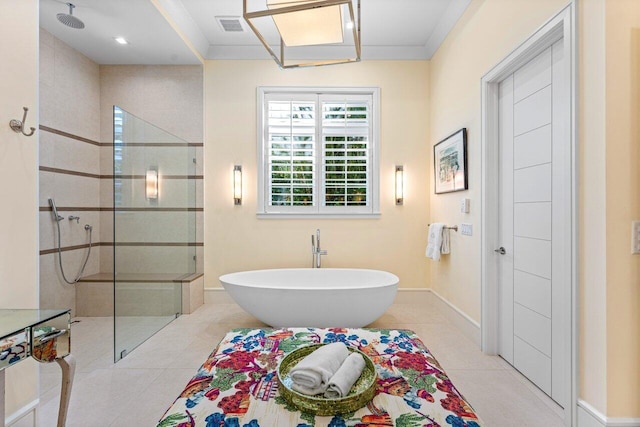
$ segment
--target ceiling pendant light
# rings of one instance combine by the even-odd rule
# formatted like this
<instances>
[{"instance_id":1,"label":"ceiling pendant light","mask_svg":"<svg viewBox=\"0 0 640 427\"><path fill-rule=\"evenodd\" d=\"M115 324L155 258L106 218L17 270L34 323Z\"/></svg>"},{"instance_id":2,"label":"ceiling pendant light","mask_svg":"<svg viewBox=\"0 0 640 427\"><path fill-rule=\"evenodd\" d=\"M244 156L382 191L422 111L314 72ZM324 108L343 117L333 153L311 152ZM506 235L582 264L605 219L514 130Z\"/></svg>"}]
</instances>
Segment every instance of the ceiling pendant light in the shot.
<instances>
[{"instance_id":1,"label":"ceiling pendant light","mask_svg":"<svg viewBox=\"0 0 640 427\"><path fill-rule=\"evenodd\" d=\"M281 68L289 68L308 67L356 62L360 61L361 50L360 31L360 0L262 0L266 10L248 11L247 0L243 0L243 17L271 56ZM328 53L337 53L341 55L328 57ZM354 10L353 1L356 3L357 19Z\"/></svg>"}]
</instances>

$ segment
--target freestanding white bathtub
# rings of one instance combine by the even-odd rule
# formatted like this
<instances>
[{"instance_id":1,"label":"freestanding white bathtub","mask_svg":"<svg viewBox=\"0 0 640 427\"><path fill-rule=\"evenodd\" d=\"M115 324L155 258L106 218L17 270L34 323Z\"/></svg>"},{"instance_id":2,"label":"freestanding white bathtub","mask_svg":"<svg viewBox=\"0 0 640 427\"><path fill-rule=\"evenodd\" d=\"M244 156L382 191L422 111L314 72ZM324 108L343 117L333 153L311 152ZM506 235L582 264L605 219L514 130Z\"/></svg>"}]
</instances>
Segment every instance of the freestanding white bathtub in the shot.
<instances>
[{"instance_id":1,"label":"freestanding white bathtub","mask_svg":"<svg viewBox=\"0 0 640 427\"><path fill-rule=\"evenodd\" d=\"M364 269L302 268L298 269L277 269L240 272L220 276L219 280L232 298L245 310L261 321L273 327L364 327L379 318L394 301L399 281L398 277L388 272Z\"/></svg>"}]
</instances>

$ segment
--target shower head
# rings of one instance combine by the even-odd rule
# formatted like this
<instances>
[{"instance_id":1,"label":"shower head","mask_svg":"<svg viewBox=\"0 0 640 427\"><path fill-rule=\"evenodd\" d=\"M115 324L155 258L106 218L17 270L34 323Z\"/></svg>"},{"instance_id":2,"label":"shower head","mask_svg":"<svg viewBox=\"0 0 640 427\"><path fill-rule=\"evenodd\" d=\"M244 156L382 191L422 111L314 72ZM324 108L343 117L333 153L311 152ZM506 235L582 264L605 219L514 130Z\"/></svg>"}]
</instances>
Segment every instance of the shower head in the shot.
<instances>
[{"instance_id":1,"label":"shower head","mask_svg":"<svg viewBox=\"0 0 640 427\"><path fill-rule=\"evenodd\" d=\"M76 29L83 29L85 26L83 22L79 19L73 16L73 10L75 7L75 5L71 3L66 3L69 7L69 14L61 13L57 13L57 18L60 22L69 27Z\"/></svg>"}]
</instances>

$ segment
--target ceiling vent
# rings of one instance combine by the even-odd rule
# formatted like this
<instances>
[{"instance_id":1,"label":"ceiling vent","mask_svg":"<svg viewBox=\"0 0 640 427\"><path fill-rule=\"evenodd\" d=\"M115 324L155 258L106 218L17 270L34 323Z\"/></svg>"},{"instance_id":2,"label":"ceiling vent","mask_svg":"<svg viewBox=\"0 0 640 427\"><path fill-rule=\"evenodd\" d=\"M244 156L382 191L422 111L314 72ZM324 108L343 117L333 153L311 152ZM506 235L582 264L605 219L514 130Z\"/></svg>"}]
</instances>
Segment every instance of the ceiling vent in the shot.
<instances>
[{"instance_id":1,"label":"ceiling vent","mask_svg":"<svg viewBox=\"0 0 640 427\"><path fill-rule=\"evenodd\" d=\"M235 17L231 16L227 17L217 16L219 17L214 17L224 32L243 32L245 31L241 21L241 17Z\"/></svg>"}]
</instances>

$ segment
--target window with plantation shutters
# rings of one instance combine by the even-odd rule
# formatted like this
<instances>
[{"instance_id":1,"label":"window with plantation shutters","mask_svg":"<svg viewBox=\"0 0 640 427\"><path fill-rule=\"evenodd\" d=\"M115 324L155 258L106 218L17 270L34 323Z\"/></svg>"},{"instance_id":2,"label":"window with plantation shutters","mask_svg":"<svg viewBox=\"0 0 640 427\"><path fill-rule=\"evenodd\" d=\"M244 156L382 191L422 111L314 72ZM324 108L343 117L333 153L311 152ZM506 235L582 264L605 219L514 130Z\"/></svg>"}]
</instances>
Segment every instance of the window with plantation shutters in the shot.
<instances>
[{"instance_id":1,"label":"window with plantation shutters","mask_svg":"<svg viewBox=\"0 0 640 427\"><path fill-rule=\"evenodd\" d=\"M346 90L342 89L294 89L260 88L259 94L262 110L259 120L259 174L260 180L258 213L266 215L317 216L378 216L377 120L376 104L378 93L376 88Z\"/></svg>"},{"instance_id":2,"label":"window with plantation shutters","mask_svg":"<svg viewBox=\"0 0 640 427\"><path fill-rule=\"evenodd\" d=\"M266 150L268 182L268 199L271 206L281 207L302 206L314 206L314 185L315 151L316 142L315 129L317 110L314 102L309 100L274 100L268 101L267 110L267 132Z\"/></svg>"},{"instance_id":3,"label":"window with plantation shutters","mask_svg":"<svg viewBox=\"0 0 640 427\"><path fill-rule=\"evenodd\" d=\"M352 99L346 97L320 96L320 103L322 110L321 126L322 144L322 159L323 201L326 207L351 206L367 206L369 197L370 165L370 131L369 120L370 100L364 100L359 97Z\"/></svg>"}]
</instances>

